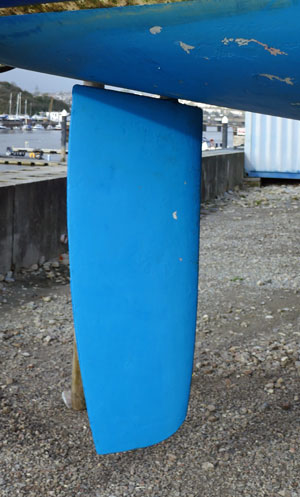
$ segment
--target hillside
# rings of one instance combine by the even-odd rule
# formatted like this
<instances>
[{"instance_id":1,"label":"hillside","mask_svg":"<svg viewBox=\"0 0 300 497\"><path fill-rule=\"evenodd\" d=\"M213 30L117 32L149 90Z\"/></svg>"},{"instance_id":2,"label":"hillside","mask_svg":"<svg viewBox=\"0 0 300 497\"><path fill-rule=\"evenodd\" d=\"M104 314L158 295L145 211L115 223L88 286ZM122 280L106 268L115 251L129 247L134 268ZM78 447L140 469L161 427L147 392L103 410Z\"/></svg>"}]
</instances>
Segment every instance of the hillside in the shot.
<instances>
[{"instance_id":1,"label":"hillside","mask_svg":"<svg viewBox=\"0 0 300 497\"><path fill-rule=\"evenodd\" d=\"M6 82L0 82L0 114L5 114L9 113L9 106L10 94L12 94L12 113L13 115L16 111L17 94L21 92L22 94L22 108L19 113L24 113L25 105L25 100L27 100L27 112L31 115L41 112L47 112L49 108L52 98L47 95L41 95L37 96L30 93L31 92L24 91L19 87L13 84ZM70 110L69 106L64 102L60 100L53 99L52 106L52 111L61 111L65 109L68 111Z\"/></svg>"}]
</instances>

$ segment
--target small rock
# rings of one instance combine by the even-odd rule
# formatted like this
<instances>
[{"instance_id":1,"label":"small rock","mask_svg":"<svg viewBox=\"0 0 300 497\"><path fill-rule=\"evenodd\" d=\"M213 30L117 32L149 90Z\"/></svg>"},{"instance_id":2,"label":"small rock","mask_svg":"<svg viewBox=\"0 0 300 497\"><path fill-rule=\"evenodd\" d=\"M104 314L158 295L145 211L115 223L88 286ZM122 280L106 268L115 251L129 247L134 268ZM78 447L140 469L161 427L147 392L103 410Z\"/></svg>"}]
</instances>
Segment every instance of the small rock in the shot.
<instances>
[{"instance_id":1,"label":"small rock","mask_svg":"<svg viewBox=\"0 0 300 497\"><path fill-rule=\"evenodd\" d=\"M6 274L5 278L5 282L13 282L16 280L13 277L13 273L14 272L10 271Z\"/></svg>"},{"instance_id":2,"label":"small rock","mask_svg":"<svg viewBox=\"0 0 300 497\"><path fill-rule=\"evenodd\" d=\"M167 455L168 459L172 461L176 461L177 460L177 456L176 455L172 453L168 453Z\"/></svg>"},{"instance_id":3,"label":"small rock","mask_svg":"<svg viewBox=\"0 0 300 497\"><path fill-rule=\"evenodd\" d=\"M5 278L6 277L2 274L0 274L0 282L3 282Z\"/></svg>"},{"instance_id":4,"label":"small rock","mask_svg":"<svg viewBox=\"0 0 300 497\"><path fill-rule=\"evenodd\" d=\"M217 416L211 415L207 418L209 422L214 422L218 421L219 418Z\"/></svg>"},{"instance_id":5,"label":"small rock","mask_svg":"<svg viewBox=\"0 0 300 497\"><path fill-rule=\"evenodd\" d=\"M204 462L202 465L202 469L205 471L212 471L214 469L214 465L212 463L208 462Z\"/></svg>"},{"instance_id":6,"label":"small rock","mask_svg":"<svg viewBox=\"0 0 300 497\"><path fill-rule=\"evenodd\" d=\"M268 389L273 388L274 384L274 382L270 382L265 385L265 389Z\"/></svg>"},{"instance_id":7,"label":"small rock","mask_svg":"<svg viewBox=\"0 0 300 497\"><path fill-rule=\"evenodd\" d=\"M278 493L279 496L282 497L288 497L289 493L288 493L284 490L280 490Z\"/></svg>"},{"instance_id":8,"label":"small rock","mask_svg":"<svg viewBox=\"0 0 300 497\"><path fill-rule=\"evenodd\" d=\"M51 300L51 296L44 296L46 297L42 297L42 300L45 302L50 302Z\"/></svg>"},{"instance_id":9,"label":"small rock","mask_svg":"<svg viewBox=\"0 0 300 497\"><path fill-rule=\"evenodd\" d=\"M275 385L276 388L281 388L281 387L284 382L283 378L280 377L276 382Z\"/></svg>"},{"instance_id":10,"label":"small rock","mask_svg":"<svg viewBox=\"0 0 300 497\"><path fill-rule=\"evenodd\" d=\"M271 407L269 403L268 402L264 402L261 407L261 409L262 411L269 410Z\"/></svg>"},{"instance_id":11,"label":"small rock","mask_svg":"<svg viewBox=\"0 0 300 497\"><path fill-rule=\"evenodd\" d=\"M69 255L67 254L61 254L59 257L60 261L62 265L69 265Z\"/></svg>"},{"instance_id":12,"label":"small rock","mask_svg":"<svg viewBox=\"0 0 300 497\"><path fill-rule=\"evenodd\" d=\"M33 265L29 267L28 271L33 272L38 270L38 264L33 264Z\"/></svg>"}]
</instances>

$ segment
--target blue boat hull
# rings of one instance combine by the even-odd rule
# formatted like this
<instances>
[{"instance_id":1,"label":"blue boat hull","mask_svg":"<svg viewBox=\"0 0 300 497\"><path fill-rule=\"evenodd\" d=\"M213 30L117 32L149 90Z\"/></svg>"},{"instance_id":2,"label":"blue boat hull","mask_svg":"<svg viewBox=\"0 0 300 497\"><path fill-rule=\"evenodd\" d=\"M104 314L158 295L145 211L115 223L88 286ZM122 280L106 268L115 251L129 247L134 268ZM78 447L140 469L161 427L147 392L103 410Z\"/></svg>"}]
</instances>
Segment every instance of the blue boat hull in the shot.
<instances>
[{"instance_id":1,"label":"blue boat hull","mask_svg":"<svg viewBox=\"0 0 300 497\"><path fill-rule=\"evenodd\" d=\"M189 2L144 6L0 17L0 63L33 70L169 96L298 119L300 115L299 89L300 75L300 38L299 34L300 0L285 0L277 1L255 0L244 1L230 0L223 2L217 0L200 0Z\"/></svg>"}]
</instances>

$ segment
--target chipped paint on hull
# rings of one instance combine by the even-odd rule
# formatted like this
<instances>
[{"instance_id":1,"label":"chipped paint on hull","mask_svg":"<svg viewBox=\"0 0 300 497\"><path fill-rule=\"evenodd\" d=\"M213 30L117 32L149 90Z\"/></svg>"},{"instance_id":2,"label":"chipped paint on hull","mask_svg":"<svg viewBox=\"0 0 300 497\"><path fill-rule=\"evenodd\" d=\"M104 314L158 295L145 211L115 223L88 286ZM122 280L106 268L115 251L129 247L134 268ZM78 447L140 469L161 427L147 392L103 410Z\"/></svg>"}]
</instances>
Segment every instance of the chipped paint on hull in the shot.
<instances>
[{"instance_id":1,"label":"chipped paint on hull","mask_svg":"<svg viewBox=\"0 0 300 497\"><path fill-rule=\"evenodd\" d=\"M257 40L252 38L253 39L237 38L235 39L231 38L227 38L225 37L222 41L223 45L228 45L232 42L234 42L239 46L247 46L251 43L253 43L261 46L272 55L276 56L279 55L288 55L287 53L282 51L279 49L273 47L269 47L268 45Z\"/></svg>"},{"instance_id":2,"label":"chipped paint on hull","mask_svg":"<svg viewBox=\"0 0 300 497\"><path fill-rule=\"evenodd\" d=\"M292 86L294 85L293 78L290 77L282 78L278 76L270 74L261 74L258 76L264 77L270 80L271 81L277 80L277 81L285 83Z\"/></svg>"},{"instance_id":3,"label":"chipped paint on hull","mask_svg":"<svg viewBox=\"0 0 300 497\"><path fill-rule=\"evenodd\" d=\"M195 47L191 45L189 45L181 41L180 40L179 44L182 49L188 54L190 54L190 51L194 49Z\"/></svg>"},{"instance_id":4,"label":"chipped paint on hull","mask_svg":"<svg viewBox=\"0 0 300 497\"><path fill-rule=\"evenodd\" d=\"M7 65L99 83L133 89L175 98L205 102L218 105L293 118L300 118L300 108L289 103L299 101L300 67L300 43L299 32L300 0L289 1L281 0L271 2L263 0L240 1L198 0L197 1L141 6L131 6L109 9L86 10L17 16L0 17L0 63Z\"/></svg>"},{"instance_id":5,"label":"chipped paint on hull","mask_svg":"<svg viewBox=\"0 0 300 497\"><path fill-rule=\"evenodd\" d=\"M161 33L162 29L162 27L160 26L153 26L153 27L149 29L150 33L154 35Z\"/></svg>"}]
</instances>

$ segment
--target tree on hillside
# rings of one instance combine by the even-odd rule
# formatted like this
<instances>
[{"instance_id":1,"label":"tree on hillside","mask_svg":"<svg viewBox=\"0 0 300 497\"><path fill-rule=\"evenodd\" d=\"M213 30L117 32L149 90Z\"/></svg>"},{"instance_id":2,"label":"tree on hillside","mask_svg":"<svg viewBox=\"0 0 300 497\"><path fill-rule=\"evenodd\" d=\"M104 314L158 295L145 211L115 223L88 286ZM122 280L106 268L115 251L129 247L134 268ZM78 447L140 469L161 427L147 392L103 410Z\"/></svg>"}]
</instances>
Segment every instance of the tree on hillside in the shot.
<instances>
[{"instance_id":1,"label":"tree on hillside","mask_svg":"<svg viewBox=\"0 0 300 497\"><path fill-rule=\"evenodd\" d=\"M24 91L14 83L0 82L0 114L8 114L10 109L10 95L12 98L12 103L11 110L12 114L16 113L17 94L22 93L22 107L20 110L21 115L25 110L25 102L27 99L27 113L33 115L42 112L47 112L52 101L52 110L60 112L65 109L70 112L70 106L63 101L51 97L47 95L40 95L36 96L27 91Z\"/></svg>"}]
</instances>

